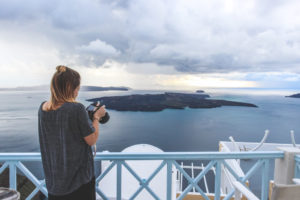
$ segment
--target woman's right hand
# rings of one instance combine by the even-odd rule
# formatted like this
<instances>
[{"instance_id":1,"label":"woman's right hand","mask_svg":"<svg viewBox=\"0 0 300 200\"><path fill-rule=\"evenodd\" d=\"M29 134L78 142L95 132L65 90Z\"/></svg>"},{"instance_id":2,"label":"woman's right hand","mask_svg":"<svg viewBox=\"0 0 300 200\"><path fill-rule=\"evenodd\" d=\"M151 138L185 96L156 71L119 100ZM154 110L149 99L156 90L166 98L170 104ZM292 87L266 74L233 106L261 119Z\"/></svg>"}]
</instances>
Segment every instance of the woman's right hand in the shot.
<instances>
[{"instance_id":1,"label":"woman's right hand","mask_svg":"<svg viewBox=\"0 0 300 200\"><path fill-rule=\"evenodd\" d=\"M84 137L86 143L91 146L95 145L97 141L99 133L99 120L103 117L104 117L106 112L105 107L105 105L103 105L94 113L93 117L93 126L95 130L93 133L94 134L87 135L89 136ZM99 103L96 105L98 106L101 104Z\"/></svg>"},{"instance_id":2,"label":"woman's right hand","mask_svg":"<svg viewBox=\"0 0 300 200\"><path fill-rule=\"evenodd\" d=\"M106 111L105 106L106 105L101 106L94 114L94 120L95 118L99 120L100 119L105 116Z\"/></svg>"}]
</instances>

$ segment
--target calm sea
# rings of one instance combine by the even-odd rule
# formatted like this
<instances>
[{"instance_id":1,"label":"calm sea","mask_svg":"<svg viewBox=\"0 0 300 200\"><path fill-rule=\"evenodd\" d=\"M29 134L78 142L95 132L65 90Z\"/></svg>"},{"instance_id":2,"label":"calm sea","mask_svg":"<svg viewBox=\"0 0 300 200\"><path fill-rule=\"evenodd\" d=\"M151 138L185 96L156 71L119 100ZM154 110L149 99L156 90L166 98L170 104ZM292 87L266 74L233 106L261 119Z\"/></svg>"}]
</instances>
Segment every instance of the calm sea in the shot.
<instances>
[{"instance_id":1,"label":"calm sea","mask_svg":"<svg viewBox=\"0 0 300 200\"><path fill-rule=\"evenodd\" d=\"M121 112L108 110L111 117L110 121L106 124L100 126L100 135L97 144L98 151L108 150L109 151L121 151L128 146L141 143L147 143L158 147L165 151L213 151L218 150L218 142L221 140L228 140L228 136L232 136L238 141L256 142L260 140L264 133L265 128L270 130L270 135L267 142L290 143L289 130L295 130L296 140L300 142L300 125L299 121L300 107L300 99L286 98L285 95L291 94L296 91L281 91L243 90L213 90L206 92L213 98L240 101L256 104L259 108L237 107L225 107L209 109L193 109L175 110L169 109L159 112ZM18 91L2 91L0 94L0 152L35 152L39 151L39 147L37 129L37 113L40 103L49 98L49 92L33 91L20 92ZM85 99L104 96L119 95L123 95L135 93L159 93L163 91L133 91L89 92L81 91L78 100L86 105L90 104Z\"/></svg>"},{"instance_id":2,"label":"calm sea","mask_svg":"<svg viewBox=\"0 0 300 200\"><path fill-rule=\"evenodd\" d=\"M159 112L121 112L108 110L111 117L108 123L100 126L100 135L97 144L97 150L102 151L107 150L113 152L118 152L129 146L136 144L144 143L153 145L165 151L218 151L218 143L222 140L228 140L228 136L233 136L236 141L259 142L263 136L266 129L270 129L270 135L266 142L286 143L290 143L290 138L289 133L292 128L295 132L295 138L300 144L300 99L290 98L284 96L298 92L290 90L281 91L273 90L230 90L207 90L207 93L213 98L246 102L256 104L259 108L241 107L224 107L209 109L193 109L175 110L169 109ZM34 91L20 92L12 91L8 92L3 90L0 94L0 152L38 152L39 148L37 128L37 112L41 102L49 98L49 92ZM164 91L139 91L133 90L131 91L87 92L80 92L78 100L87 106L89 102L85 101L86 99L104 96L151 93L160 93ZM35 173L38 178L43 178L41 163L40 165L28 162L26 166ZM96 163L96 176L100 173L99 164ZM254 186L254 191L259 191L258 187ZM254 180L254 183L259 181Z\"/></svg>"}]
</instances>

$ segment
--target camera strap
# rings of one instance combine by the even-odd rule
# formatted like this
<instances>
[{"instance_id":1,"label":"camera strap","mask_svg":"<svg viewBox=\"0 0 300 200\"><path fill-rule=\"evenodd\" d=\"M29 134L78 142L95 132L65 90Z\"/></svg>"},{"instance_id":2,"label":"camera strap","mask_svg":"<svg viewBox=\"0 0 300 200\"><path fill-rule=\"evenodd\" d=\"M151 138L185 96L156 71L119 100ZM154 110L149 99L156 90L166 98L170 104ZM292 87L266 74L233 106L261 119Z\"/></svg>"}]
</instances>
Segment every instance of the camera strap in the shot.
<instances>
[{"instance_id":1,"label":"camera strap","mask_svg":"<svg viewBox=\"0 0 300 200\"><path fill-rule=\"evenodd\" d=\"M92 147L94 147L93 157L97 156L96 155L97 147L96 149L96 144Z\"/></svg>"}]
</instances>

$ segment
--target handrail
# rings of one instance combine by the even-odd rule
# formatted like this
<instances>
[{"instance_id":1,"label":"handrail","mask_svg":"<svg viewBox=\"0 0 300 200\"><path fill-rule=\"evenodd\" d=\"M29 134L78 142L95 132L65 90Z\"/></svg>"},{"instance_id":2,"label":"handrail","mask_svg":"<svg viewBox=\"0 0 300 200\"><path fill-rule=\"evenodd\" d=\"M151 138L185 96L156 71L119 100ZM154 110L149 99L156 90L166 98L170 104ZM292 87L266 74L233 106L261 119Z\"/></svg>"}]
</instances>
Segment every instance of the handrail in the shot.
<instances>
[{"instance_id":1,"label":"handrail","mask_svg":"<svg viewBox=\"0 0 300 200\"><path fill-rule=\"evenodd\" d=\"M291 130L290 133L291 140L293 147L297 147L295 140L294 134L294 130Z\"/></svg>"},{"instance_id":2,"label":"handrail","mask_svg":"<svg viewBox=\"0 0 300 200\"><path fill-rule=\"evenodd\" d=\"M265 132L264 136L261 141L257 146L250 150L251 151L256 151L263 145L267 138L269 134L269 130L265 130Z\"/></svg>"},{"instance_id":3,"label":"handrail","mask_svg":"<svg viewBox=\"0 0 300 200\"><path fill-rule=\"evenodd\" d=\"M94 159L96 161L107 160L112 161L108 167L96 178L96 185L114 168L116 168L116 187L117 189L116 196L118 200L122 199L122 172L122 168L126 169L139 183L139 188L132 195L130 199L135 199L142 190L147 191L150 195L156 199L160 199L155 192L151 189L150 184L151 180L164 168L166 168L167 179L166 186L166 199L171 200L172 189L171 185L172 181L172 168L175 167L185 178L188 182L188 185L176 199L180 200L184 198L193 188L202 195L204 199L209 200L209 198L202 188L199 187L199 181L204 178L207 173L211 170L215 170L215 192L214 190L215 199L219 200L221 197L221 172L222 168L226 168L233 176L238 181L242 184L245 184L259 168L262 172L262 182L261 191L262 193L261 200L267 200L268 195L269 173L269 163L271 159L283 158L285 154L281 151L257 151L255 152L174 152L152 153L128 153L112 152L114 153L98 152ZM44 180L38 180L26 167L22 162L31 161L41 162L41 153L0 153L0 162L4 164L0 168L0 175L4 170L5 168L9 168L9 179L11 188L16 189L17 169L21 170L24 175L32 181L36 188L26 199L30 200L39 190L47 196L47 191ZM140 177L131 166L126 163L130 160L134 161L155 160L161 160L162 162L156 170L148 177ZM187 173L178 162L178 160L205 160L210 161L198 175L194 177ZM231 159L255 159L257 161L243 177L239 176L226 161ZM223 196L225 200L229 200L234 194L235 190L234 189ZM100 188L96 188L97 193L104 199L109 199Z\"/></svg>"},{"instance_id":4,"label":"handrail","mask_svg":"<svg viewBox=\"0 0 300 200\"><path fill-rule=\"evenodd\" d=\"M223 159L249 159L253 158L262 159L266 159L271 158L271 159L283 157L284 153L281 151L257 151L253 152L174 152L152 153L124 153L114 152L106 153L98 152L94 159L95 161L100 160L175 160L173 159L180 160L200 160ZM40 161L41 157L40 153L0 153L0 161Z\"/></svg>"},{"instance_id":5,"label":"handrail","mask_svg":"<svg viewBox=\"0 0 300 200\"><path fill-rule=\"evenodd\" d=\"M300 178L300 155L295 155L295 165L294 169L295 167L294 171L295 169L294 173L294 177L296 178Z\"/></svg>"},{"instance_id":6,"label":"handrail","mask_svg":"<svg viewBox=\"0 0 300 200\"><path fill-rule=\"evenodd\" d=\"M265 142L268 137L268 136L270 132L269 130L265 130L265 133L262 139L258 144L258 145L248 151L257 151ZM233 143L235 151L239 151L237 152L241 151L241 150L236 142L232 136L231 137L230 135L229 140Z\"/></svg>"}]
</instances>

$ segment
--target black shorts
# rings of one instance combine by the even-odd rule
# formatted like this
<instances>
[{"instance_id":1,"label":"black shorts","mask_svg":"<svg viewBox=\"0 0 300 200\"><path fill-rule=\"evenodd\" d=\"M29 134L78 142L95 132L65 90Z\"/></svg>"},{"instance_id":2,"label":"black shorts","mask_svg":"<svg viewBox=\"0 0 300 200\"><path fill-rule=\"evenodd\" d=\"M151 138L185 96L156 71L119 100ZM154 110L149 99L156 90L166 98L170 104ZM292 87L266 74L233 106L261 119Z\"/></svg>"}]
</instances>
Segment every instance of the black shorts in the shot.
<instances>
[{"instance_id":1,"label":"black shorts","mask_svg":"<svg viewBox=\"0 0 300 200\"><path fill-rule=\"evenodd\" d=\"M69 194L60 196L52 195L48 193L48 200L96 200L95 183L95 177L93 177L91 181L81 186L76 190Z\"/></svg>"}]
</instances>

